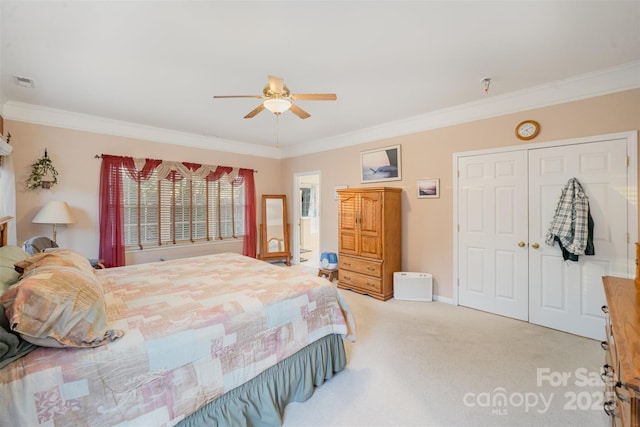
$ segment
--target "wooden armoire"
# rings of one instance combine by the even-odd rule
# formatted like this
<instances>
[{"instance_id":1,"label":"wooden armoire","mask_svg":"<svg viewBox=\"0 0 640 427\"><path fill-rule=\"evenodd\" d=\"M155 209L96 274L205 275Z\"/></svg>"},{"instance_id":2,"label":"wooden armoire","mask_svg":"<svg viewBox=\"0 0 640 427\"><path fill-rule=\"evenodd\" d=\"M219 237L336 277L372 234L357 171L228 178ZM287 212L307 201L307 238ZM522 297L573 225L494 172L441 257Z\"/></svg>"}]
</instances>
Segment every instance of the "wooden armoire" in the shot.
<instances>
[{"instance_id":1,"label":"wooden armoire","mask_svg":"<svg viewBox=\"0 0 640 427\"><path fill-rule=\"evenodd\" d=\"M401 188L383 187L369 187L367 188L351 188L338 190L339 196L338 229L339 236L338 287L369 295L377 299L386 300L393 297L393 273L401 270Z\"/></svg>"}]
</instances>

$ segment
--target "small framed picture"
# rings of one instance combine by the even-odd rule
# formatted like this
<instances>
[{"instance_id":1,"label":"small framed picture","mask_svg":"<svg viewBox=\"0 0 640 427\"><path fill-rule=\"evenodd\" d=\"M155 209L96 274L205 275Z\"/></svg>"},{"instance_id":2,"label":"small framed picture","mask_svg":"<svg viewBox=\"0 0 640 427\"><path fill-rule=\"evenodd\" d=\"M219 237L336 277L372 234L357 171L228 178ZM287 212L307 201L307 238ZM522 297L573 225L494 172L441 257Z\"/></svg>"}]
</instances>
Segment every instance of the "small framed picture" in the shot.
<instances>
[{"instance_id":1,"label":"small framed picture","mask_svg":"<svg viewBox=\"0 0 640 427\"><path fill-rule=\"evenodd\" d=\"M401 180L401 158L400 145L395 145L361 152L361 183L388 181Z\"/></svg>"},{"instance_id":2,"label":"small framed picture","mask_svg":"<svg viewBox=\"0 0 640 427\"><path fill-rule=\"evenodd\" d=\"M439 181L438 177L433 179L422 179L417 181L417 198L440 198Z\"/></svg>"}]
</instances>

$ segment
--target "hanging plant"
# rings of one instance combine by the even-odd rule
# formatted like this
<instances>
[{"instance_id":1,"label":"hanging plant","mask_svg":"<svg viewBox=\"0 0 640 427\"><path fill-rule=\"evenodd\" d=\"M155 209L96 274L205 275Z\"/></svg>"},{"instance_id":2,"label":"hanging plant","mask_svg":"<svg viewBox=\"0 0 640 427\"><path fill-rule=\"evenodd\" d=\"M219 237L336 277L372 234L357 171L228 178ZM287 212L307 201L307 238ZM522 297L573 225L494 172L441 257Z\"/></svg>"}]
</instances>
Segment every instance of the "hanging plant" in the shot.
<instances>
[{"instance_id":1,"label":"hanging plant","mask_svg":"<svg viewBox=\"0 0 640 427\"><path fill-rule=\"evenodd\" d=\"M31 173L26 182L27 187L32 190L40 188L49 189L53 185L57 183L57 179L58 173L53 165L52 160L48 157L46 149L44 156L35 161L31 166Z\"/></svg>"}]
</instances>

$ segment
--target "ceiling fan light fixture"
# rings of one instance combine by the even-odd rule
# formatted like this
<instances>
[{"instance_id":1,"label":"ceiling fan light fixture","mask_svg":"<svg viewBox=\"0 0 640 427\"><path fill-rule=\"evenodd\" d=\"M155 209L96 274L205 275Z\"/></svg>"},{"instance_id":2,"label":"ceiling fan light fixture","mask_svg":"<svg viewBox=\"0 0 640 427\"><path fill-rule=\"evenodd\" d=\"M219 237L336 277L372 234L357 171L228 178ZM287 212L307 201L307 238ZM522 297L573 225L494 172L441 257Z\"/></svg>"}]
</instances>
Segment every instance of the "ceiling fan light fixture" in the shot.
<instances>
[{"instance_id":1,"label":"ceiling fan light fixture","mask_svg":"<svg viewBox=\"0 0 640 427\"><path fill-rule=\"evenodd\" d=\"M275 114L280 114L288 110L291 106L291 102L288 99L274 98L265 100L263 104L265 108L266 108L270 111Z\"/></svg>"}]
</instances>

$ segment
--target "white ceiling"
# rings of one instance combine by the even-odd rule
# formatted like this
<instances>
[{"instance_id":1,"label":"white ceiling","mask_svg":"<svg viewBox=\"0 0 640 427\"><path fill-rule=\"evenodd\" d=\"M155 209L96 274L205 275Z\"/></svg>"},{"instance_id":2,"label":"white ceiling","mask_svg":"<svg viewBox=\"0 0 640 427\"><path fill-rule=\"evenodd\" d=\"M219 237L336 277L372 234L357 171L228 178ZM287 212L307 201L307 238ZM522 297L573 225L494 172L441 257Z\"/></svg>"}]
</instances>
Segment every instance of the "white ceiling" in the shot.
<instances>
[{"instance_id":1,"label":"white ceiling","mask_svg":"<svg viewBox=\"0 0 640 427\"><path fill-rule=\"evenodd\" d=\"M283 149L308 146L385 124L495 98L640 60L640 1L256 1L4 1L0 1L1 85L5 115L9 104L22 103L175 131L180 135L262 149L275 146L276 117L266 110L251 120L242 117L258 105L259 99L212 99L213 95L260 94L269 74L282 77L293 93L337 93L338 101L301 101L296 103L312 115L304 121L288 111L278 119L278 140ZM13 82L14 74L34 79L35 88L20 87ZM488 95L481 81L486 77L492 77Z\"/></svg>"}]
</instances>

